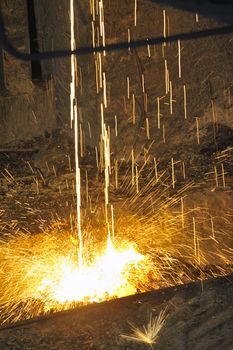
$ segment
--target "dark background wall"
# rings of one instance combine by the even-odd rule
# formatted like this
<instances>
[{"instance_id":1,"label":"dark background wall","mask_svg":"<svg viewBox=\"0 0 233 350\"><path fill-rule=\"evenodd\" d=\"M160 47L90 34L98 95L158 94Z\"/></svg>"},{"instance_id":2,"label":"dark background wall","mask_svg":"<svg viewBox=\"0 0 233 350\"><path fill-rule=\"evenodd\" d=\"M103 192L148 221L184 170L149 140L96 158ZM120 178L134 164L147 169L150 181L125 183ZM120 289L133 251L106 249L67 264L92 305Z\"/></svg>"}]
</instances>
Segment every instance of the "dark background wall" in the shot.
<instances>
[{"instance_id":1,"label":"dark background wall","mask_svg":"<svg viewBox=\"0 0 233 350\"><path fill-rule=\"evenodd\" d=\"M4 144L21 140L25 141L37 136L43 135L46 131L51 132L56 126L56 120L53 97L53 85L52 81L33 80L30 62L22 62L15 59L7 53L3 51L3 70L2 75L4 83L0 92L0 120L1 124L0 133L0 144ZM29 52L30 48L28 18L27 1L15 0L3 0L1 3L1 8L6 26L7 35L14 47L25 52Z\"/></svg>"},{"instance_id":2,"label":"dark background wall","mask_svg":"<svg viewBox=\"0 0 233 350\"><path fill-rule=\"evenodd\" d=\"M186 42L181 42L182 78L178 77L178 43L168 44L165 48L161 46L150 46L150 58L147 47L134 50L109 53L103 59L103 68L106 73L108 97L108 107L105 111L105 118L112 131L112 151L121 157L131 152L132 144L139 154L144 144L146 148L154 140L151 150L157 156L167 155L168 159L172 155L189 157L190 152L196 152L214 145L215 149L227 146L232 135L232 122L233 42L232 35L225 35ZM174 7L150 1L138 1L137 26L134 26L134 1L109 0L104 2L105 12L106 43L114 43L127 40L128 29L130 29L132 39L148 38L163 35L163 10L165 10L167 33L173 34L211 28L223 24L209 17L203 17L191 11L187 12ZM36 7L41 47L43 49L69 48L69 2L37 0ZM99 105L102 99L102 93L96 94L94 59L92 55L78 58L79 72L79 110L84 130L88 130L87 123L92 125L92 141L86 131L86 143L92 145L98 145L100 116ZM68 59L42 63L45 76L52 74L55 84L57 113L60 125L69 128L69 99L70 65ZM89 1L75 1L75 7L77 22L77 46L92 45ZM166 59L173 90L173 115L170 114L170 94L165 92L164 72ZM132 126L132 96L134 92L136 100L136 125ZM157 97L161 98L161 129L157 124ZM184 84L187 91L187 119L184 119ZM142 91L142 73L145 79L145 90L147 97L147 109L144 104L145 96ZM114 138L115 114L118 118L119 136ZM146 117L150 125L150 141L146 136ZM130 80L130 99L127 99L127 76ZM197 117L200 131L200 145L197 145Z\"/></svg>"},{"instance_id":3,"label":"dark background wall","mask_svg":"<svg viewBox=\"0 0 233 350\"><path fill-rule=\"evenodd\" d=\"M150 58L147 47L135 50L109 53L103 59L103 65L107 80L108 107L105 113L106 122L112 129L112 150L116 156L125 157L131 152L132 144L140 154L144 144L147 149L152 140L155 140L151 150L158 157L166 154L169 159L172 154L181 157L191 152L199 151L214 145L215 148L227 146L232 135L232 92L233 70L232 66L233 42L231 34L187 42L181 42L182 79L178 77L178 43L168 44L165 48L161 46L150 46ZM3 106L1 115L5 128L2 132L1 143L21 138L32 137L59 127L70 132L69 107L70 59L61 59L41 62L43 81L50 81L49 84L32 81L30 65L15 60L4 53L4 66L7 98L1 98ZM179 8L172 7L152 1L138 1L137 26L134 26L134 2L125 0L109 0L104 2L105 13L106 43L113 43L126 40L130 28L132 39L146 38L163 35L163 9L166 13L166 23L168 34L211 28L223 24L210 18L199 16L197 21L196 13L181 11L182 0L178 3ZM34 0L39 45L41 50L53 50L70 47L69 1L62 0L56 1ZM102 93L96 94L95 67L93 55L78 58L79 88L78 104L80 120L86 135L85 140L87 145L95 146L99 144L100 105ZM15 47L24 50L29 50L29 43L26 1L7 0L2 2L3 13L6 19L8 34ZM92 45L90 2L86 1L75 1L77 46ZM165 94L164 69L166 59L173 90L173 115L170 114L170 94ZM161 129L157 124L157 97L161 98ZM136 124L132 126L132 93L136 100ZM187 120L184 119L184 100L183 89L185 84L187 92ZM144 103L145 95L142 91L142 73L145 79L145 90L147 98L147 108ZM114 137L115 114L118 118L118 138ZM201 146L197 144L197 117L199 122ZM146 135L146 118L150 126L150 141ZM127 99L127 76L130 80L130 99ZM190 4L196 4L200 7L199 3L190 0ZM91 130L91 139L88 130L90 124ZM13 102L8 103L12 95Z\"/></svg>"}]
</instances>

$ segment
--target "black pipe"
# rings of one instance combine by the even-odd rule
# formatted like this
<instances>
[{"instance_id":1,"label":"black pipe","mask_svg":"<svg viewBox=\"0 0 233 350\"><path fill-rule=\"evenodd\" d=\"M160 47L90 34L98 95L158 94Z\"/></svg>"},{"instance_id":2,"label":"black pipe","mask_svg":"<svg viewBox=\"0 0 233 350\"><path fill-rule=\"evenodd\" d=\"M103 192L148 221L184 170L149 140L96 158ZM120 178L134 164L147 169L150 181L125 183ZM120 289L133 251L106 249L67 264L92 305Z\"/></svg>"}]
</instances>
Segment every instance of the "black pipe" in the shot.
<instances>
[{"instance_id":1,"label":"black pipe","mask_svg":"<svg viewBox=\"0 0 233 350\"><path fill-rule=\"evenodd\" d=\"M31 54L38 54L39 52L39 46L37 32L36 20L34 6L34 0L27 0L28 20L29 33L30 45L30 50ZM37 80L42 80L42 73L40 60L31 60L31 70L32 80L36 79Z\"/></svg>"},{"instance_id":2,"label":"black pipe","mask_svg":"<svg viewBox=\"0 0 233 350\"><path fill-rule=\"evenodd\" d=\"M83 55L92 54L98 52L108 51L109 52L114 51L125 50L129 48L143 47L149 45L155 44L156 45L164 43L172 42L176 42L179 40L185 41L213 36L226 34L233 33L233 25L229 26L219 27L201 31L196 31L188 33L182 33L166 37L157 37L149 39L145 39L128 42L122 42L93 48L94 47L80 47L73 51L69 50L50 51L38 53L24 53L17 50L13 47L6 36L5 31L2 15L0 10L0 46L6 51L13 56L18 59L24 61L34 61L45 60L62 57L68 57L73 54L78 55Z\"/></svg>"},{"instance_id":3,"label":"black pipe","mask_svg":"<svg viewBox=\"0 0 233 350\"><path fill-rule=\"evenodd\" d=\"M5 83L4 68L4 62L3 51L1 47L0 50L0 88L1 90L5 89Z\"/></svg>"}]
</instances>

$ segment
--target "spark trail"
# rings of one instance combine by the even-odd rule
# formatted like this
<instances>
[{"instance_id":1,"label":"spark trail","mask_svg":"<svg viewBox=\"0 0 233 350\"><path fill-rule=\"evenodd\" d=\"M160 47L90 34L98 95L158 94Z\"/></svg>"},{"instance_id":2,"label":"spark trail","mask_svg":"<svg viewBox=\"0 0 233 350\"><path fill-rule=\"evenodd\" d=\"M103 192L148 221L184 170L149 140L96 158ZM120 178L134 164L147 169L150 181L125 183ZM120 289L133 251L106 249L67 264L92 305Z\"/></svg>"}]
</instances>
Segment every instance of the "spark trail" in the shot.
<instances>
[{"instance_id":1,"label":"spark trail","mask_svg":"<svg viewBox=\"0 0 233 350\"><path fill-rule=\"evenodd\" d=\"M70 95L70 113L71 127L74 127L75 147L75 166L76 188L76 199L77 221L77 227L79 243L79 248L78 257L79 267L81 268L83 264L83 258L82 254L83 248L83 242L81 226L81 183L79 161L79 154L78 147L79 141L78 120L77 97L77 92L76 94L77 86L77 60L76 55L71 55L71 72ZM75 50L76 46L75 41L75 23L74 4L74 0L70 0L70 17L71 47L71 51Z\"/></svg>"}]
</instances>

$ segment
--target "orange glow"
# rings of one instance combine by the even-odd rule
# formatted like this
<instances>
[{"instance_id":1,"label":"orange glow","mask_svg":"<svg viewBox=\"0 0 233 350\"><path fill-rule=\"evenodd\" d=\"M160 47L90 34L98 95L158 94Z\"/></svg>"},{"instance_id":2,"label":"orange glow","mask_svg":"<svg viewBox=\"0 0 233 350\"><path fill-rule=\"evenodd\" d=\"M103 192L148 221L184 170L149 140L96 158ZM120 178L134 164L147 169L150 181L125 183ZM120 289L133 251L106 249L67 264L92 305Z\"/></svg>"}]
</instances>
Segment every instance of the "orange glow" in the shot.
<instances>
[{"instance_id":1,"label":"orange glow","mask_svg":"<svg viewBox=\"0 0 233 350\"><path fill-rule=\"evenodd\" d=\"M37 292L42 295L46 294L46 299L52 301L48 303L49 310L54 302L63 303L77 302L81 301L98 302L106 299L106 297L119 297L135 293L136 289L128 280L130 269L138 263L143 260L143 256L137 252L132 246L120 251L115 248L109 239L105 254L97 257L93 264L84 266L80 269L75 266L70 259L64 258L57 262L53 268L54 272L51 276L43 279L37 289Z\"/></svg>"}]
</instances>

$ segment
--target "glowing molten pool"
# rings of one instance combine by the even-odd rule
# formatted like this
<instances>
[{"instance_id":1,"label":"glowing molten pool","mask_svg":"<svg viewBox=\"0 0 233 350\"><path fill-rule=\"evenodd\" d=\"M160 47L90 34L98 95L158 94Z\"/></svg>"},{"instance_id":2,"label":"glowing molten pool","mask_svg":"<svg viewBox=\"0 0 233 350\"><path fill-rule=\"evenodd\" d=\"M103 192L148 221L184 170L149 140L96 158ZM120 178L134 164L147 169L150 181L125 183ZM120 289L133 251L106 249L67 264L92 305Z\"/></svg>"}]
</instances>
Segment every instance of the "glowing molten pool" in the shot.
<instances>
[{"instance_id":1,"label":"glowing molten pool","mask_svg":"<svg viewBox=\"0 0 233 350\"><path fill-rule=\"evenodd\" d=\"M135 244L123 242L113 242L109 239L106 245L94 243L89 239L86 243L82 264L78 264L78 252L76 244L71 239L69 232L65 233L50 232L34 235L18 234L0 241L0 260L1 264L0 275L1 284L0 303L0 322L14 322L22 319L29 318L49 312L63 310L78 305L102 301L133 294L141 290L141 284L151 266L148 257L139 253Z\"/></svg>"},{"instance_id":2,"label":"glowing molten pool","mask_svg":"<svg viewBox=\"0 0 233 350\"><path fill-rule=\"evenodd\" d=\"M53 303L67 303L83 301L96 302L101 301L113 296L121 297L127 295L134 294L136 290L135 286L130 283L129 277L132 269L136 267L138 263L145 258L140 254L131 246L122 250L117 250L109 239L105 254L97 257L93 263L89 266L84 264L80 269L73 264L71 260L63 258L53 266L53 274L43 279L37 289L38 297L46 295L47 307L51 308Z\"/></svg>"}]
</instances>

